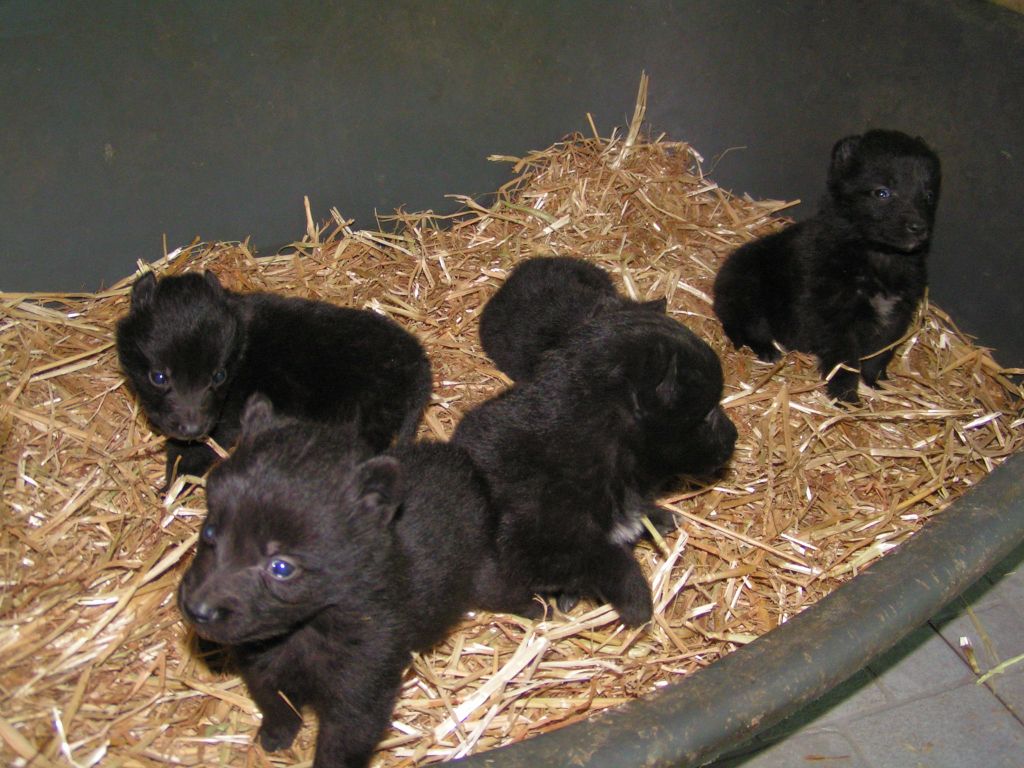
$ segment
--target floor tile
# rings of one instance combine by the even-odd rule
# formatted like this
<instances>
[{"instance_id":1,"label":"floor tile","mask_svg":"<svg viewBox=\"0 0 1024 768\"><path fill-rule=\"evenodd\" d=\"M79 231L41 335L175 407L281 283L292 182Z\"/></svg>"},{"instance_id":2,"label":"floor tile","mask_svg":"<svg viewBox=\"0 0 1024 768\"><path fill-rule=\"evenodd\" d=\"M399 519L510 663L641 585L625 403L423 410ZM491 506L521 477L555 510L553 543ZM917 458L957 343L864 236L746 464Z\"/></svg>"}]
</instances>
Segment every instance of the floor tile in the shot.
<instances>
[{"instance_id":1,"label":"floor tile","mask_svg":"<svg viewBox=\"0 0 1024 768\"><path fill-rule=\"evenodd\" d=\"M827 729L836 723L884 708L893 703L879 686L873 674L867 670L862 670L821 698L809 704L790 717L762 733L763 740L770 742L797 732L812 732L816 730Z\"/></svg>"},{"instance_id":2,"label":"floor tile","mask_svg":"<svg viewBox=\"0 0 1024 768\"><path fill-rule=\"evenodd\" d=\"M962 612L968 605L977 610L984 610L999 604L1017 607L1024 611L1024 543L1015 549L998 563L981 579L937 613L932 622L944 623Z\"/></svg>"},{"instance_id":3,"label":"floor tile","mask_svg":"<svg viewBox=\"0 0 1024 768\"><path fill-rule=\"evenodd\" d=\"M1024 545L1021 545L994 567L987 576L994 584L987 593L986 598L1000 600L1008 607L1014 607L1018 610L1024 611Z\"/></svg>"},{"instance_id":4,"label":"floor tile","mask_svg":"<svg viewBox=\"0 0 1024 768\"><path fill-rule=\"evenodd\" d=\"M960 638L968 637L980 670L984 672L1001 662L1024 653L1024 613L1014 607L1001 605L973 611L973 616L967 612L934 624L936 629L960 657L967 656L960 644Z\"/></svg>"},{"instance_id":5,"label":"floor tile","mask_svg":"<svg viewBox=\"0 0 1024 768\"><path fill-rule=\"evenodd\" d=\"M1017 768L1024 764L1024 728L986 688L972 684L901 705L889 710L860 718L846 725L846 732L859 751L870 764L886 768Z\"/></svg>"},{"instance_id":6,"label":"floor tile","mask_svg":"<svg viewBox=\"0 0 1024 768\"><path fill-rule=\"evenodd\" d=\"M1015 715L1020 721L1024 723L1024 661L1018 663L1001 674L989 678L984 685L990 689L998 697L1011 713Z\"/></svg>"},{"instance_id":7,"label":"floor tile","mask_svg":"<svg viewBox=\"0 0 1024 768\"><path fill-rule=\"evenodd\" d=\"M969 638L978 666L982 673L989 671L999 663L1011 660L1024 654L1024 614L1015 603L1011 605L1006 600L997 605L973 611L973 617L966 612L937 625L944 639L960 657L966 658L966 654L959 641L961 637ZM1024 722L1024 660L1008 667L1000 674L990 677L984 685L1000 699L1009 711Z\"/></svg>"},{"instance_id":8,"label":"floor tile","mask_svg":"<svg viewBox=\"0 0 1024 768\"><path fill-rule=\"evenodd\" d=\"M818 768L874 768L868 763L864 762L848 739L835 729L811 733L804 733L795 735L783 741L775 743L752 754L733 757L725 761L715 763L707 768L792 768L796 766L814 766Z\"/></svg>"},{"instance_id":9,"label":"floor tile","mask_svg":"<svg viewBox=\"0 0 1024 768\"><path fill-rule=\"evenodd\" d=\"M960 636L970 637L982 670L990 669L997 661L981 639L984 633L1000 662L1024 653L1024 544L993 569L987 577L878 660L830 693L762 734L728 758L713 764L714 768L769 768L804 765L843 765L888 768L1020 768L1024 762L1024 661L980 687L959 646Z\"/></svg>"},{"instance_id":10,"label":"floor tile","mask_svg":"<svg viewBox=\"0 0 1024 768\"><path fill-rule=\"evenodd\" d=\"M911 634L869 667L877 675L878 685L897 702L918 698L923 694L955 687L975 679L975 675L966 663L930 625L926 625Z\"/></svg>"}]
</instances>

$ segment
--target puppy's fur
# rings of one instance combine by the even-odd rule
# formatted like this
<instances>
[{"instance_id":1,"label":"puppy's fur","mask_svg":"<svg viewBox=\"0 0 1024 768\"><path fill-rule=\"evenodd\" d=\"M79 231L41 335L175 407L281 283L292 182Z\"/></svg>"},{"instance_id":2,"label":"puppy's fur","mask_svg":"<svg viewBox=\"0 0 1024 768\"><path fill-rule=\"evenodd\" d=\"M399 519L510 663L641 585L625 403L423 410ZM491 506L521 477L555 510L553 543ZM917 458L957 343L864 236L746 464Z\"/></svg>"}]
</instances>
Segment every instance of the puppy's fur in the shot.
<instances>
[{"instance_id":1,"label":"puppy's fur","mask_svg":"<svg viewBox=\"0 0 1024 768\"><path fill-rule=\"evenodd\" d=\"M132 289L130 311L117 325L117 345L121 365L145 412L156 429L167 436L167 483L174 473L202 474L214 460L214 453L199 440L209 435L226 448L237 438L240 412L248 396L257 391L268 396L280 412L320 420L358 420L360 435L377 451L387 448L393 438L412 439L431 388L430 365L418 341L393 321L371 312L334 306L327 303L261 293L241 294L224 289L212 272L156 279L152 272L139 277Z\"/></svg>"},{"instance_id":2,"label":"puppy's fur","mask_svg":"<svg viewBox=\"0 0 1024 768\"><path fill-rule=\"evenodd\" d=\"M618 294L608 274L600 268L584 260L567 257L536 257L523 261L514 268L502 286L486 304L481 314L479 333L484 350L500 369L515 381L531 379L544 351L560 346L577 325L602 312L636 308L659 312L665 312L665 301L635 302Z\"/></svg>"},{"instance_id":3,"label":"puppy's fur","mask_svg":"<svg viewBox=\"0 0 1024 768\"><path fill-rule=\"evenodd\" d=\"M823 377L840 364L854 370L839 369L826 385L829 396L856 403L858 374L871 386L883 377L895 350L884 348L898 340L907 329L927 284L926 262L940 189L940 160L924 141L895 131L875 130L842 139L834 145L828 177L828 194L815 217L743 246L728 258L716 278L714 308L734 346L748 345L763 361L774 361L779 355L773 340L788 348L816 354Z\"/></svg>"},{"instance_id":4,"label":"puppy's fur","mask_svg":"<svg viewBox=\"0 0 1024 768\"><path fill-rule=\"evenodd\" d=\"M468 457L454 445L434 443L400 445L374 458L347 429L275 417L268 400L256 395L244 411L241 442L234 455L212 471L208 481L208 512L194 558L179 587L179 608L201 638L231 647L236 664L264 717L258 738L267 751L290 746L302 721L292 708L311 707L320 719L314 766L364 767L387 725L410 651L429 648L474 604L488 602L476 596L477 573L492 567L490 522L483 488Z\"/></svg>"},{"instance_id":5,"label":"puppy's fur","mask_svg":"<svg viewBox=\"0 0 1024 768\"><path fill-rule=\"evenodd\" d=\"M533 594L574 597L582 594L611 602L626 625L640 625L652 616L651 592L630 549L641 533L640 515L668 516L653 504L653 496L680 473L704 474L720 468L732 454L737 431L719 405L723 382L720 362L709 346L683 326L659 312L612 312L601 314L578 327L562 344L544 354L534 376L470 411L455 430L453 441L468 451L487 482L499 524L497 536L503 609L532 617L539 610Z\"/></svg>"}]
</instances>

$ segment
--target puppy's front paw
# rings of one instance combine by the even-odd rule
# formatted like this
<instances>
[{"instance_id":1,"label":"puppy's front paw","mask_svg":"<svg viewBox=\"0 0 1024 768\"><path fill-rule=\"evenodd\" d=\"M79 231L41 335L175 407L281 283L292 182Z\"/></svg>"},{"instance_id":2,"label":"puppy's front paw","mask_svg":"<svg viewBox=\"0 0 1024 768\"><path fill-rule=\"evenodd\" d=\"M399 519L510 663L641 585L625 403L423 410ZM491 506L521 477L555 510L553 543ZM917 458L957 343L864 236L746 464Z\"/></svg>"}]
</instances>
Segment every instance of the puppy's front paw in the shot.
<instances>
[{"instance_id":1,"label":"puppy's front paw","mask_svg":"<svg viewBox=\"0 0 1024 768\"><path fill-rule=\"evenodd\" d=\"M567 613L574 609L579 602L579 594L562 592L556 596L556 603L558 610L564 613Z\"/></svg>"},{"instance_id":2,"label":"puppy's front paw","mask_svg":"<svg viewBox=\"0 0 1024 768\"><path fill-rule=\"evenodd\" d=\"M200 477L215 463L217 456L205 443L187 443L168 439L165 469L166 488L173 484L174 479L183 475L189 475Z\"/></svg>"},{"instance_id":3,"label":"puppy's front paw","mask_svg":"<svg viewBox=\"0 0 1024 768\"><path fill-rule=\"evenodd\" d=\"M630 590L628 594L624 593L621 597L611 603L619 614L621 620L627 627L639 627L651 620L653 612L653 606L649 588L644 582L642 591Z\"/></svg>"},{"instance_id":4,"label":"puppy's front paw","mask_svg":"<svg viewBox=\"0 0 1024 768\"><path fill-rule=\"evenodd\" d=\"M273 752L285 749L291 746L298 732L301 722L297 720L292 721L272 723L264 721L259 730L257 736L263 749L269 752Z\"/></svg>"},{"instance_id":5,"label":"puppy's front paw","mask_svg":"<svg viewBox=\"0 0 1024 768\"><path fill-rule=\"evenodd\" d=\"M839 401L850 404L855 404L859 402L858 390L859 374L842 370L836 372L834 376L827 382L826 389L829 396Z\"/></svg>"},{"instance_id":6,"label":"puppy's front paw","mask_svg":"<svg viewBox=\"0 0 1024 768\"><path fill-rule=\"evenodd\" d=\"M885 367L879 368L876 366L870 366L866 363L862 368L862 377L866 384L872 387L877 387L879 381L887 380L888 376Z\"/></svg>"},{"instance_id":7,"label":"puppy's front paw","mask_svg":"<svg viewBox=\"0 0 1024 768\"><path fill-rule=\"evenodd\" d=\"M648 504L643 511L651 523L658 532L663 535L673 533L678 527L679 521L673 513L654 504Z\"/></svg>"},{"instance_id":8,"label":"puppy's front paw","mask_svg":"<svg viewBox=\"0 0 1024 768\"><path fill-rule=\"evenodd\" d=\"M630 627L639 627L651 619L653 611L653 606L650 588L643 576L638 565L621 574L622 578L614 594L610 596L610 601L618 613L623 624Z\"/></svg>"}]
</instances>

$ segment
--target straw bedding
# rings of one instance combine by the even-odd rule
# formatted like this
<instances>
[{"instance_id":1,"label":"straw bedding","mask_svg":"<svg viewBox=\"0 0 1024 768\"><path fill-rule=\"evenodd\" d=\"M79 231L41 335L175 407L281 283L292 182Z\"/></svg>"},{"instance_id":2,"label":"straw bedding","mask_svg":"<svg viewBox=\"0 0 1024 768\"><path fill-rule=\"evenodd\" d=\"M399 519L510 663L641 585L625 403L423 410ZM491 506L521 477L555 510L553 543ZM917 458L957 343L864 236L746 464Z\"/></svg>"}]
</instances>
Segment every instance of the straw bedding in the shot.
<instances>
[{"instance_id":1,"label":"straw bedding","mask_svg":"<svg viewBox=\"0 0 1024 768\"><path fill-rule=\"evenodd\" d=\"M709 292L716 268L733 248L780 225L774 215L788 204L731 197L702 173L697 154L683 143L639 136L643 100L627 136L576 136L524 158L494 158L512 163L512 176L487 207L466 197L464 213L443 220L429 213L396 215L380 232L353 231L338 213L326 227L313 226L287 253L259 258L245 243L192 244L150 265L161 274L212 268L231 289L276 291L385 312L419 336L434 362L435 390L421 437L446 440L463 413L507 384L479 349L475 323L483 304L518 260L541 253L582 256L608 269L623 292L640 299L667 297L671 314L710 342L724 359L727 410L741 433L730 470L715 486L685 488L664 500L679 516L680 532L636 551L654 587L655 620L643 630L622 630L610 608L587 604L538 624L503 615L474 614L436 650L415 659L376 763L383 766L412 765L483 750L559 727L677 680L784 622L907 538L1024 442L1021 390L984 349L974 346L934 304L925 306L896 354L883 390L862 392L863 405L850 409L830 405L810 358L792 353L772 367L730 347L711 311ZM151 432L123 384L112 343L113 324L128 306L129 278L96 295L0 295L3 589L0 593L0 754L5 765L277 765L311 760L316 727L307 722L293 750L269 756L252 743L259 716L237 677L212 670L198 658L173 599L205 509L202 486L181 481L162 495L162 439Z\"/></svg>"}]
</instances>

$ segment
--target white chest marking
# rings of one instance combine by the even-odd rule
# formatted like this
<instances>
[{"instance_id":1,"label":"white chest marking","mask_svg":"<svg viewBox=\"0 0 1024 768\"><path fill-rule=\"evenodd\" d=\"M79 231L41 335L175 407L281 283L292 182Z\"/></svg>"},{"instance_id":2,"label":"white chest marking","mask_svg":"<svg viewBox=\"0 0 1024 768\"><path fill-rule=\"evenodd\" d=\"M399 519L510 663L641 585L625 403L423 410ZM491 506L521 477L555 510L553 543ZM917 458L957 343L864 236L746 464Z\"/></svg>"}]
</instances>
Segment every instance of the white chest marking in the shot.
<instances>
[{"instance_id":1,"label":"white chest marking","mask_svg":"<svg viewBox=\"0 0 1024 768\"><path fill-rule=\"evenodd\" d=\"M609 534L609 538L611 542L618 545L634 543L639 539L643 531L643 524L638 518L632 517L626 521L617 523L612 529Z\"/></svg>"},{"instance_id":2,"label":"white chest marking","mask_svg":"<svg viewBox=\"0 0 1024 768\"><path fill-rule=\"evenodd\" d=\"M893 310L899 299L893 296L884 294L873 294L870 299L870 303L877 315L880 322L885 323L889 321Z\"/></svg>"}]
</instances>

